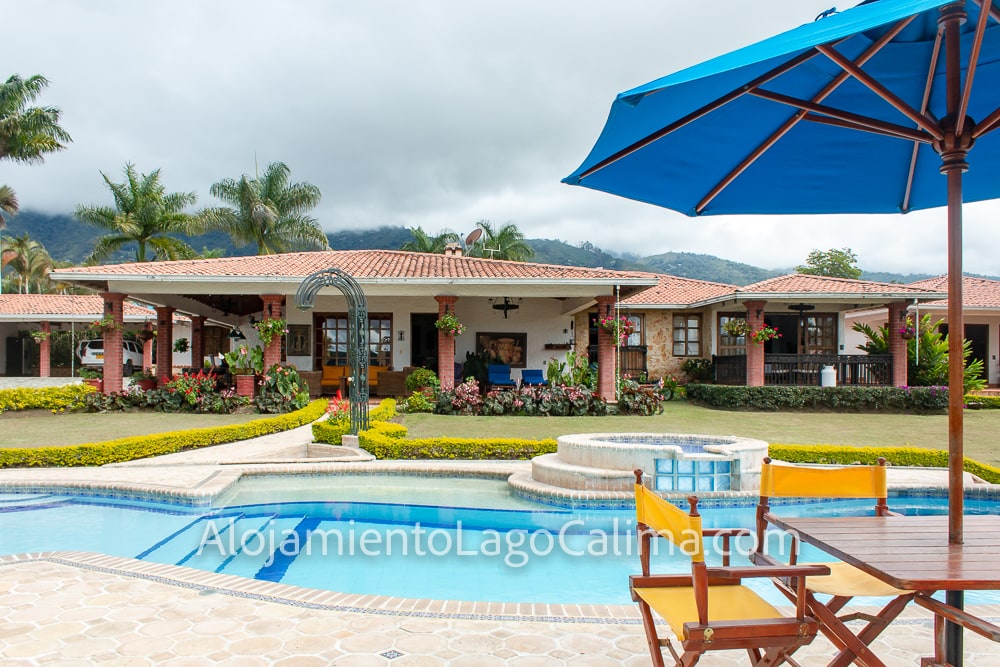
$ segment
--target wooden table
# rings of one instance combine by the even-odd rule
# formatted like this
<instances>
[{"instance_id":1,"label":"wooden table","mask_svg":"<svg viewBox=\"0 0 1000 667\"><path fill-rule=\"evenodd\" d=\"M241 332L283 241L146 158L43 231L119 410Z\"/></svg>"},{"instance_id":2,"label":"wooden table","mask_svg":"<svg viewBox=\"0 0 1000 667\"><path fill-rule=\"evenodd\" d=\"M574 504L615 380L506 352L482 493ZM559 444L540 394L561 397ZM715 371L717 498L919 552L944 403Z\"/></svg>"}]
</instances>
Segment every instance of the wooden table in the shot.
<instances>
[{"instance_id":1,"label":"wooden table","mask_svg":"<svg viewBox=\"0 0 1000 667\"><path fill-rule=\"evenodd\" d=\"M797 534L800 539L900 589L920 591L914 601L935 613L935 662L924 662L929 665L950 663L956 667L961 665L961 629L956 627L957 632L945 633L943 620L971 629L995 641L1000 641L1000 629L961 610L961 590L1000 590L1000 515L964 516L964 545L948 544L948 516L792 518L771 515L772 523L785 530ZM949 591L948 603L942 603L930 597L931 592Z\"/></svg>"}]
</instances>

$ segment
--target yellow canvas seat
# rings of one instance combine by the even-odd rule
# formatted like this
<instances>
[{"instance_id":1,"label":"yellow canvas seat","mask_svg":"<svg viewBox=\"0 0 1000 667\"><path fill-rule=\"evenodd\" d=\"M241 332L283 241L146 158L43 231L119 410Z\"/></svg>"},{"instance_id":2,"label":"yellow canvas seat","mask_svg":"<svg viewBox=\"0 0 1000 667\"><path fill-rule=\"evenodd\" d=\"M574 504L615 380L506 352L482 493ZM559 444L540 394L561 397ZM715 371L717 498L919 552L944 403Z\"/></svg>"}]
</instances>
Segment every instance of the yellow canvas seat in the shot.
<instances>
[{"instance_id":1,"label":"yellow canvas seat","mask_svg":"<svg viewBox=\"0 0 1000 667\"><path fill-rule=\"evenodd\" d=\"M799 647L810 643L818 631L818 622L806 614L804 582L807 576L825 574L830 570L824 565L767 567L759 566L732 567L729 560L729 541L732 537L751 534L747 529L702 529L696 496L689 497L690 513L679 509L643 486L641 470L636 470L635 492L641 575L630 576L630 592L639 607L653 665L664 667L663 647L667 648L676 666L694 666L706 651L746 649L752 665L764 667L790 662L789 655ZM742 585L742 578L761 577L796 577L803 602L796 605L794 616L786 616L752 590ZM651 541L654 537L664 538L691 560L691 573L655 575L650 572ZM706 566L703 540L705 536L722 538L722 567ZM671 627L681 647L679 652L670 639L658 637L653 611Z\"/></svg>"},{"instance_id":2,"label":"yellow canvas seat","mask_svg":"<svg viewBox=\"0 0 1000 667\"><path fill-rule=\"evenodd\" d=\"M831 569L828 575L808 577L805 584L807 606L821 624L820 630L842 651L830 665L848 665L856 658L863 661L875 659L867 647L899 614L913 598L915 592L898 589L845 562L824 563ZM877 465L860 465L837 467L807 467L775 464L767 457L762 465L760 498L756 513L757 551L751 558L754 562L768 567L782 564L765 551L767 528L771 517L770 498L860 498L873 500L875 516L898 515L888 508L885 460L880 458ZM892 597L877 615L855 613L837 616L850 600L857 596ZM789 600L797 602L802 599L788 584L788 580L775 582ZM856 635L847 627L846 622L862 619L868 623ZM798 545L793 535L789 564L797 564ZM825 603L816 598L816 593L831 596Z\"/></svg>"}]
</instances>

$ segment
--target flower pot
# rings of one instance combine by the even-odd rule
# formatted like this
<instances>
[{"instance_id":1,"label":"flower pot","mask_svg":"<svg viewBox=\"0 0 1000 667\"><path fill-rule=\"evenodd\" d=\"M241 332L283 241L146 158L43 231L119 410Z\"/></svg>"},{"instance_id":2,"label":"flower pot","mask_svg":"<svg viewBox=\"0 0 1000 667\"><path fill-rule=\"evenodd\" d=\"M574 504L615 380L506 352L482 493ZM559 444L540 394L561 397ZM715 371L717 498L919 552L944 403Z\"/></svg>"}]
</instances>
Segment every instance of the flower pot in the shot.
<instances>
[{"instance_id":1,"label":"flower pot","mask_svg":"<svg viewBox=\"0 0 1000 667\"><path fill-rule=\"evenodd\" d=\"M103 392L103 378L88 378L83 380L84 383L89 385L95 388L99 392Z\"/></svg>"},{"instance_id":2,"label":"flower pot","mask_svg":"<svg viewBox=\"0 0 1000 667\"><path fill-rule=\"evenodd\" d=\"M142 391L149 391L157 388L157 380L152 378L148 379L143 379L134 381L135 386Z\"/></svg>"},{"instance_id":3,"label":"flower pot","mask_svg":"<svg viewBox=\"0 0 1000 667\"><path fill-rule=\"evenodd\" d=\"M252 397L255 395L256 381L256 375L236 375L236 391L238 396Z\"/></svg>"}]
</instances>

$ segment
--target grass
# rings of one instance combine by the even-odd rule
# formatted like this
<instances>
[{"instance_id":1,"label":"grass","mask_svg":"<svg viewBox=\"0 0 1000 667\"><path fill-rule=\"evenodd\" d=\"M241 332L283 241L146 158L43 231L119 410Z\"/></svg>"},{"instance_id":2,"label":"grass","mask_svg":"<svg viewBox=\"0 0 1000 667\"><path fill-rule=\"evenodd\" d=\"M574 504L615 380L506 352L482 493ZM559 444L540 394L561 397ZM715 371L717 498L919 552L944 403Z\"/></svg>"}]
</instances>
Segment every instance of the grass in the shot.
<instances>
[{"instance_id":1,"label":"grass","mask_svg":"<svg viewBox=\"0 0 1000 667\"><path fill-rule=\"evenodd\" d=\"M243 423L266 416L255 413L214 415L210 414L178 414L154 412L130 413L81 413L71 412L55 414L45 410L28 410L0 413L0 430L3 434L3 448L26 448L69 445L103 441L123 437L189 429Z\"/></svg>"},{"instance_id":2,"label":"grass","mask_svg":"<svg viewBox=\"0 0 1000 667\"><path fill-rule=\"evenodd\" d=\"M446 436L457 437L484 437L543 438L575 433L598 432L665 432L745 436L783 444L825 444L885 447L909 446L944 450L948 449L948 419L946 414L933 415L808 412L759 412L715 410L691 405L684 401L666 402L664 414L651 417L574 417L560 418L504 417L457 417L423 414L406 414L403 421L412 437ZM1000 431L1000 410L965 411L964 422L964 447L966 456L983 463L1000 465L996 434Z\"/></svg>"}]
</instances>

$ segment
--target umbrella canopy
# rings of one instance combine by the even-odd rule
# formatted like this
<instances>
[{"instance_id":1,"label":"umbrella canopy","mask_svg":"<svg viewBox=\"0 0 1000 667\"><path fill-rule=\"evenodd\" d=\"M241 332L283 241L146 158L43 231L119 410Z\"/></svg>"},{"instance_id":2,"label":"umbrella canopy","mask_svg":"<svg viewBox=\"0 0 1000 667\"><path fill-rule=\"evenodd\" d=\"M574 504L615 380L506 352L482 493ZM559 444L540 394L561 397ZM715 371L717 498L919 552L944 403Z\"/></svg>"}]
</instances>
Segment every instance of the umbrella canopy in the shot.
<instances>
[{"instance_id":1,"label":"umbrella canopy","mask_svg":"<svg viewBox=\"0 0 1000 667\"><path fill-rule=\"evenodd\" d=\"M948 206L949 329L964 332L962 304L962 202L1000 198L1000 135L993 132L1000 124L1000 12L990 0L871 0L620 94L590 156L563 181L680 211L689 216L732 214L886 213ZM962 543L963 390L962 335L949 336L949 541Z\"/></svg>"}]
</instances>

